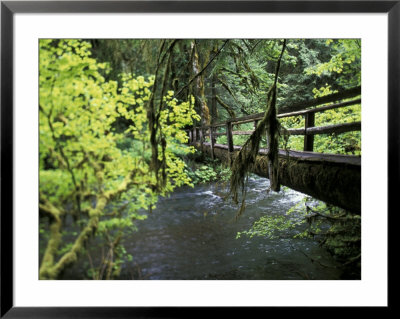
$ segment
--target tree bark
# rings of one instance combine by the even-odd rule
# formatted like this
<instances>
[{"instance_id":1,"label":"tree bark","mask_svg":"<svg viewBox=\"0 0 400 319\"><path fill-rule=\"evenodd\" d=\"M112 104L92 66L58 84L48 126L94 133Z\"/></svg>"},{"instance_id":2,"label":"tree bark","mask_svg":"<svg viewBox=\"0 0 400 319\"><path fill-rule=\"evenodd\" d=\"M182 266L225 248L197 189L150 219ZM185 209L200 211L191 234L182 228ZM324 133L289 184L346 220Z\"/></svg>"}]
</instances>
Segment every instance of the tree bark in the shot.
<instances>
[{"instance_id":1,"label":"tree bark","mask_svg":"<svg viewBox=\"0 0 400 319\"><path fill-rule=\"evenodd\" d=\"M195 105L197 111L201 117L201 126L209 125L210 121L210 116L206 98L205 96L204 73L198 74L200 73L201 68L200 67L200 63L199 54L196 46L195 41L192 41L191 46L194 51L194 54L192 64L193 75L199 74L196 79L195 78L194 85Z\"/></svg>"}]
</instances>

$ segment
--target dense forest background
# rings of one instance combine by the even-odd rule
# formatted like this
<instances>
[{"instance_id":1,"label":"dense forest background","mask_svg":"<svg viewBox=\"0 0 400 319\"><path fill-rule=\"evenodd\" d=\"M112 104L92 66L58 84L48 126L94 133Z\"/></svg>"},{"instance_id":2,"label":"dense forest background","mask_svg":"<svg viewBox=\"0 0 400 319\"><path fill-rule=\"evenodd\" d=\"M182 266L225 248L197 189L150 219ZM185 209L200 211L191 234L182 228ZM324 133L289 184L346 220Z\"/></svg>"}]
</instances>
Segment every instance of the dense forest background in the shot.
<instances>
[{"instance_id":1,"label":"dense forest background","mask_svg":"<svg viewBox=\"0 0 400 319\"><path fill-rule=\"evenodd\" d=\"M40 129L40 275L40 279L57 279L64 270L81 258L88 258L87 277L94 279L118 279L122 264L132 259L124 247L124 237L135 229L146 216L143 210L151 211L156 205L158 196L166 196L179 186L209 181L215 178L229 178L229 169L221 168L217 171L208 165L195 166L191 161L195 155L195 149L187 144L187 129L194 125L207 125L223 121L229 118L265 112L267 105L267 93L275 81L277 60L283 51L277 84L276 105L279 112L288 109L291 105L361 85L361 41L357 39L288 39L282 52L282 39L162 39L146 40L126 39L50 40L42 39L40 43L39 105ZM361 132L316 136L313 151L342 154L361 155ZM361 104L342 109L334 109L316 115L316 127L321 123L347 123L361 120ZM304 119L300 116L280 121L284 128L299 128L304 126ZM284 147L301 150L303 146L303 137L290 136ZM102 257L99 261L92 258L92 251L102 246ZM235 135L235 145L242 145L248 138ZM219 136L217 142L226 144L226 136Z\"/></svg>"}]
</instances>

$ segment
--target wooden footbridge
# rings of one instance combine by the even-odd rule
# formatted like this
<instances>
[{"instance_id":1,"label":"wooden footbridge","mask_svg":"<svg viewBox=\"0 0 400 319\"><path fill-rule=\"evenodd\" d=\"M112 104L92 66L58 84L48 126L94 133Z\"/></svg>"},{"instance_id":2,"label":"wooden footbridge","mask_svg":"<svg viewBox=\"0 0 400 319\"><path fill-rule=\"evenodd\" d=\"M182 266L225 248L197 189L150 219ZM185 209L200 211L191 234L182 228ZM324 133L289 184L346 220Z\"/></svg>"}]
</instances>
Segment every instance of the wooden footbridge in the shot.
<instances>
[{"instance_id":1,"label":"wooden footbridge","mask_svg":"<svg viewBox=\"0 0 400 319\"><path fill-rule=\"evenodd\" d=\"M361 214L361 156L328 154L313 152L314 146L314 136L318 134L342 133L361 130L361 122L346 123L315 127L315 114L328 110L345 107L361 103L361 87L356 87L345 91L286 107L278 111L278 118L305 116L305 124L304 128L286 130L289 135L304 135L304 151L284 150L279 150L279 175L281 184L326 202L343 208L357 214ZM255 128L258 121L264 117L264 112L238 118L232 118L224 122L201 127L194 127L187 131L189 135L189 143L213 158L218 158L227 163L231 163L236 153L240 151L241 146L234 146L233 135L251 135L253 130L246 131L234 130L242 124L253 122ZM267 158L268 148L261 148L252 172L268 178L268 162ZM227 144L216 144L216 136L227 135Z\"/></svg>"}]
</instances>

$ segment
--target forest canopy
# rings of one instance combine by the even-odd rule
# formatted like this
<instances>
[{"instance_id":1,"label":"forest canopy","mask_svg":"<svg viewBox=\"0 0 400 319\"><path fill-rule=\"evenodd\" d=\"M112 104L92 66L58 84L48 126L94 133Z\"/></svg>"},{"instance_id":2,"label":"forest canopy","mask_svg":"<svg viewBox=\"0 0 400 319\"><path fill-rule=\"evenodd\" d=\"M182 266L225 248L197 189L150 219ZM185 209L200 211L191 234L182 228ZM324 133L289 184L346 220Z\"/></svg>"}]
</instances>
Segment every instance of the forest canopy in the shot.
<instances>
[{"instance_id":1,"label":"forest canopy","mask_svg":"<svg viewBox=\"0 0 400 319\"><path fill-rule=\"evenodd\" d=\"M40 279L57 279L64 270L82 258L88 259L87 278L108 279L118 278L123 264L132 258L124 248L124 238L132 232L155 206L159 196L168 196L177 186L193 185L194 179L185 160L195 149L188 145L187 129L195 125L208 125L232 118L266 111L270 88L276 86L276 109L282 112L287 106L361 85L361 43L359 39L290 39L285 42L280 39L169 39L138 40L86 39L40 39L39 44L39 164ZM334 134L317 137L314 142L316 151L361 155L361 132L349 132L340 135ZM361 107L359 103L344 110L330 110L316 117L316 123L345 123L361 120ZM298 117L280 121L284 128L304 127L304 118ZM304 145L300 137L293 136L285 143L289 149L300 149ZM246 140L243 136L235 136L235 145L243 145ZM102 259L92 258L92 252L103 249ZM226 145L226 136L219 136L218 142ZM278 58L280 62L279 76L276 72ZM266 143L264 136L260 143Z\"/></svg>"}]
</instances>

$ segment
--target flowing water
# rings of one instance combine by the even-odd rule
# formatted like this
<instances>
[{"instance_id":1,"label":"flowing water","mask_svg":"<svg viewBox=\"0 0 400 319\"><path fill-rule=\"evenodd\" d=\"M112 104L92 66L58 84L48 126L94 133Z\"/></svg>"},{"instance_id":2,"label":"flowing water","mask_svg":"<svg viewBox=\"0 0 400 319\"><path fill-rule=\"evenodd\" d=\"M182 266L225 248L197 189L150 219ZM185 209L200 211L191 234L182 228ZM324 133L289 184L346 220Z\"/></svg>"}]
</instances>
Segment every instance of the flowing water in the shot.
<instances>
[{"instance_id":1,"label":"flowing water","mask_svg":"<svg viewBox=\"0 0 400 319\"><path fill-rule=\"evenodd\" d=\"M238 220L234 220L238 207L229 200L223 200L227 188L214 183L176 189L169 197L160 199L155 210L143 221L138 222L138 231L127 237L124 243L127 251L133 256L133 260L125 264L122 270L120 279L186 280L209 280L213 279L236 280L292 280L309 279L328 280L341 278L341 272L333 258L313 239L292 239L293 231L282 231L275 240L256 236L252 238L243 235L236 239L237 233L247 230L262 216L270 214L283 215L293 206L304 198L303 194L286 188L278 193L267 193L269 180L254 176L249 179L246 201L246 210ZM65 272L63 279L79 279L78 267Z\"/></svg>"}]
</instances>

